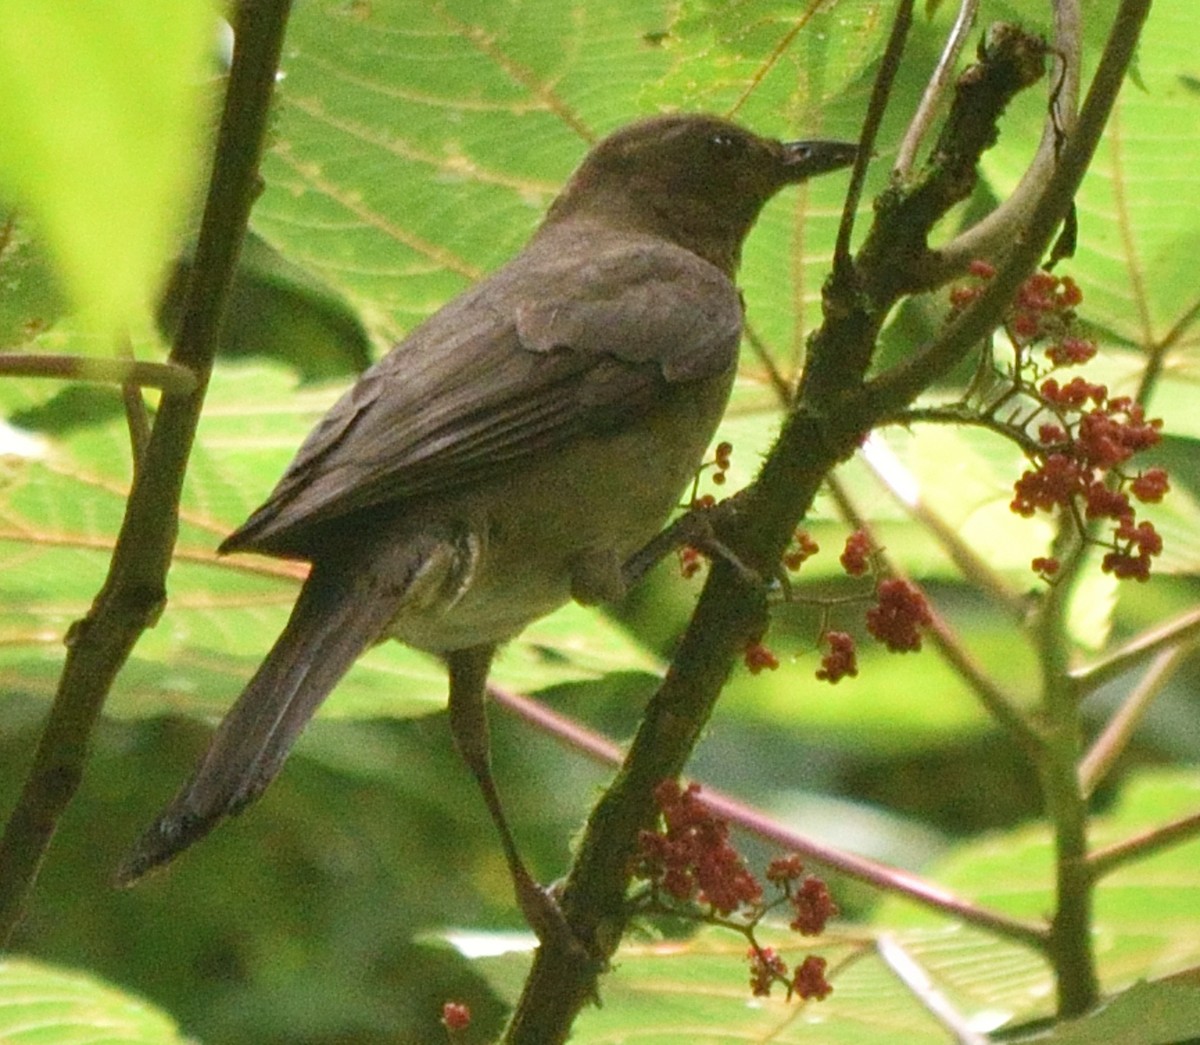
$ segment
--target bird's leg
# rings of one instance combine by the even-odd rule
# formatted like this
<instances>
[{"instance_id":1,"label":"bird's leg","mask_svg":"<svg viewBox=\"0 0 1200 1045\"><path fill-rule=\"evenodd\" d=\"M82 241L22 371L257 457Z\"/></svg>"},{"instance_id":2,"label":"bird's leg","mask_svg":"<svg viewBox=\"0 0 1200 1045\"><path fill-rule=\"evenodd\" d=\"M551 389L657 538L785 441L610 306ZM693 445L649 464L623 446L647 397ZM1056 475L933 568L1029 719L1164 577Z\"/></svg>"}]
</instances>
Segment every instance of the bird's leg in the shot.
<instances>
[{"instance_id":1,"label":"bird's leg","mask_svg":"<svg viewBox=\"0 0 1200 1045\"><path fill-rule=\"evenodd\" d=\"M491 768L489 732L485 702L487 676L495 650L492 644L450 652L446 657L449 673L449 717L451 733L460 755L478 783L490 816L496 828L513 883L517 901L525 918L543 945L553 943L573 949L579 948L555 900L531 875L521 858L502 806Z\"/></svg>"}]
</instances>

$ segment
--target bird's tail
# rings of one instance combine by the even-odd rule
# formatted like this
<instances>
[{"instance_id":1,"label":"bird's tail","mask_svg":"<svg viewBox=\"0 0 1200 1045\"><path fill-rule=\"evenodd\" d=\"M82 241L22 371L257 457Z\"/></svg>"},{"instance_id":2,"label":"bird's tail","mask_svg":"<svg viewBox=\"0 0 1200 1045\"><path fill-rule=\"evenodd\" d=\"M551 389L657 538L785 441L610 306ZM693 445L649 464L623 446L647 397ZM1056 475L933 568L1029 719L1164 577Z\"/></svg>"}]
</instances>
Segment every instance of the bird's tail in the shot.
<instances>
[{"instance_id":1,"label":"bird's tail","mask_svg":"<svg viewBox=\"0 0 1200 1045\"><path fill-rule=\"evenodd\" d=\"M117 872L117 882L128 885L204 836L226 816L236 813L255 799L276 776L301 730L359 655L382 634L403 597L397 593L386 599L379 590L364 591L363 574L353 569L323 570L318 565L306 581L283 633L221 724L194 775L141 836Z\"/></svg>"}]
</instances>

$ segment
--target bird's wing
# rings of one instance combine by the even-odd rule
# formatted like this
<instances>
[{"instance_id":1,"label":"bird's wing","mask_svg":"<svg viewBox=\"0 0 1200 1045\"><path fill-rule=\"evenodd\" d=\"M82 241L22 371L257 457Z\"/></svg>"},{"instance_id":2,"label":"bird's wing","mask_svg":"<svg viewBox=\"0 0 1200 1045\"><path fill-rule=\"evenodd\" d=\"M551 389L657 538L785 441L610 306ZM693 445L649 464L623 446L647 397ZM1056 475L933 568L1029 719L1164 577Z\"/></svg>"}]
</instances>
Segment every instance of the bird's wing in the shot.
<instances>
[{"instance_id":1,"label":"bird's wing","mask_svg":"<svg viewBox=\"0 0 1200 1045\"><path fill-rule=\"evenodd\" d=\"M366 508L454 490L494 475L583 435L610 432L651 409L667 384L698 380L727 371L735 361L743 317L737 289L720 270L691 253L662 241L644 240L597 247L584 262L567 263L552 241L530 251L444 308L364 374L311 433L267 502L222 544L222 550L247 549L287 554L303 546L313 526Z\"/></svg>"}]
</instances>

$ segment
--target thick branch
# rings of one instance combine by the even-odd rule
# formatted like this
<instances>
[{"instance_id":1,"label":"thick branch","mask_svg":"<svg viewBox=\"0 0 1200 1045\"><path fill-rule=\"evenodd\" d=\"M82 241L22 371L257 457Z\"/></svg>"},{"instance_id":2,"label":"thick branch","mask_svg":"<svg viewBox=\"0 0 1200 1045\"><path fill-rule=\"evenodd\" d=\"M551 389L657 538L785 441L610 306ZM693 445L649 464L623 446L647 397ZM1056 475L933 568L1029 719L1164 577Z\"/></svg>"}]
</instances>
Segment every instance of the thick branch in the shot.
<instances>
[{"instance_id":1,"label":"thick branch","mask_svg":"<svg viewBox=\"0 0 1200 1045\"><path fill-rule=\"evenodd\" d=\"M545 946L539 950L505 1041L551 1043L564 1040L576 1012L595 992L596 977L622 936L628 916L624 899L637 835L655 816L651 791L660 780L679 775L739 654L766 629L766 594L728 561L716 560L669 674L651 702L619 775L592 813L562 896L562 909L575 935L591 947L599 959L591 964ZM873 266L891 266L911 254L903 244L909 234L923 245L929 228L879 226L897 219L897 210L884 208L867 242L876 244L869 260L860 255L857 269L843 256L825 296L825 323L812 342L800 402L754 484L746 492L722 537L741 562L769 577L830 467L848 455L879 415L861 385L882 319L891 303L876 296L863 305L860 287L888 288L888 279ZM969 102L974 117L988 120L991 134L970 125L970 144L952 151L973 170L979 153L994 137L994 124L1011 96L1011 90L992 91L993 111L985 116L977 91L960 92L956 112ZM919 215L931 224L955 202L950 193L933 194L944 206L927 200ZM912 4L904 4L896 20L887 54L898 55ZM1012 48L980 62L1001 61L1011 70L1000 78L1014 90L1028 76L1014 73ZM876 124L884 101L877 91L872 107ZM1029 56L1017 48L1018 67L1023 68ZM927 191L928 181L921 181L912 192ZM883 69L894 71L894 63L884 62ZM842 247L849 235L843 223Z\"/></svg>"},{"instance_id":2,"label":"thick branch","mask_svg":"<svg viewBox=\"0 0 1200 1045\"><path fill-rule=\"evenodd\" d=\"M910 190L897 189L882 208L855 266L841 259L825 295L825 324L813 339L797 407L754 484L748 489L724 539L742 562L768 576L828 470L852 451L861 436L879 420L905 406L995 326L1014 291L1046 249L1093 154L1148 6L1148 0L1126 0L1118 14L1109 44L1076 131L1065 144L1059 166L1011 258L984 295L910 365L897 367L865 387L862 383L881 324L900 292L921 280L909 271L925 254L929 228L967 190L980 154L994 139L997 120L1013 94L1039 76L1045 46L1008 26L962 81L950 122L961 139L943 133L934 167ZM664 684L653 699L617 779L593 811L562 897L563 911L573 931L595 951L592 964L544 945L538 952L505 1041L548 1043L564 1041L578 1009L594 995L597 977L628 922L624 901L630 859L638 833L654 816L651 791L661 778L678 774L703 728L736 657L765 625L765 599L730 562L715 561L695 614Z\"/></svg>"},{"instance_id":3,"label":"thick branch","mask_svg":"<svg viewBox=\"0 0 1200 1045\"><path fill-rule=\"evenodd\" d=\"M1055 0L1055 70L1050 82L1050 103L1042 138L1036 154L1015 190L992 212L937 251L938 280L948 279L963 271L968 262L976 258L998 259L1004 257L1014 240L1014 231L1022 227L1040 198L1054 169L1061 143L1074 126L1080 86L1080 57L1083 36L1079 0Z\"/></svg>"},{"instance_id":4,"label":"thick branch","mask_svg":"<svg viewBox=\"0 0 1200 1045\"><path fill-rule=\"evenodd\" d=\"M928 347L871 383L870 392L874 405L882 416L906 407L932 378L948 371L994 329L1017 288L1041 258L1068 209L1089 166L1118 92L1150 5L1150 0L1125 0L1115 20L1107 46L1075 128L1062 147L1057 168L1031 214L1029 224L1014 240L1014 249L979 298Z\"/></svg>"}]
</instances>

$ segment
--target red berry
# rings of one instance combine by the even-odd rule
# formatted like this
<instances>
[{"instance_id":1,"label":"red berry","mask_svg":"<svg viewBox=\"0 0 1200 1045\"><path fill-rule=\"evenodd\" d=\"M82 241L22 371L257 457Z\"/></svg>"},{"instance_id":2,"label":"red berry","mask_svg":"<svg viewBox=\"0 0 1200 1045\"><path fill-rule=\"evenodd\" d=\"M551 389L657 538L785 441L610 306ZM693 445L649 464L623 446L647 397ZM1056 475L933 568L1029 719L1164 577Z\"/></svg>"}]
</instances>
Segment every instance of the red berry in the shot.
<instances>
[{"instance_id":1,"label":"red berry","mask_svg":"<svg viewBox=\"0 0 1200 1045\"><path fill-rule=\"evenodd\" d=\"M1130 490L1137 499L1144 503L1159 503L1170 488L1166 471L1161 468L1150 468L1136 477L1130 484Z\"/></svg>"},{"instance_id":2,"label":"red berry","mask_svg":"<svg viewBox=\"0 0 1200 1045\"><path fill-rule=\"evenodd\" d=\"M471 1024L471 1011L468 1005L463 1003L450 1001L443 1004L441 1021L446 1028L451 1031L465 1030Z\"/></svg>"},{"instance_id":3,"label":"red berry","mask_svg":"<svg viewBox=\"0 0 1200 1045\"><path fill-rule=\"evenodd\" d=\"M824 637L829 646L829 652L822 658L821 667L816 673L816 678L835 684L845 677L856 677L858 673L855 642L849 634L842 632L828 632Z\"/></svg>"},{"instance_id":4,"label":"red berry","mask_svg":"<svg viewBox=\"0 0 1200 1045\"><path fill-rule=\"evenodd\" d=\"M932 615L924 596L911 582L897 578L890 578L879 583L877 605L868 610L866 616L866 625L871 634L894 652L918 651L922 646L919 629L932 623Z\"/></svg>"},{"instance_id":5,"label":"red berry","mask_svg":"<svg viewBox=\"0 0 1200 1045\"><path fill-rule=\"evenodd\" d=\"M792 985L794 991L800 998L822 1000L832 992L833 988L825 978L826 960L819 956L809 955L795 971Z\"/></svg>"},{"instance_id":6,"label":"red berry","mask_svg":"<svg viewBox=\"0 0 1200 1045\"><path fill-rule=\"evenodd\" d=\"M868 535L861 529L856 531L847 537L844 548L839 560L847 574L851 576L862 576L869 571L871 564L870 560L871 544Z\"/></svg>"}]
</instances>

